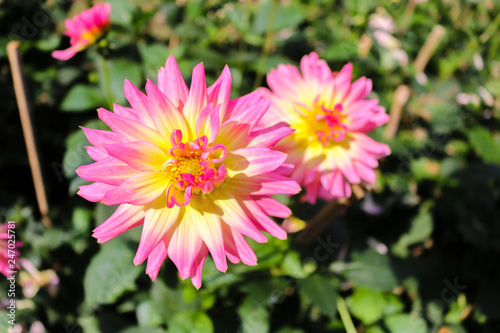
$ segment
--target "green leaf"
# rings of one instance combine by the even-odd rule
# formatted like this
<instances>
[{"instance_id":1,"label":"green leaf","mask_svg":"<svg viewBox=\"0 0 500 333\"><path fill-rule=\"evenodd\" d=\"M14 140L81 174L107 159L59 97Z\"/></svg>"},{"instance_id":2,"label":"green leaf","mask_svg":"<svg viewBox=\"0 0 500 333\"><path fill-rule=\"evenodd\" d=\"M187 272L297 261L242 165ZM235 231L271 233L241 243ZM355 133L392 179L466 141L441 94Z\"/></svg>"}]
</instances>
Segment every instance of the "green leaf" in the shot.
<instances>
[{"instance_id":1,"label":"green leaf","mask_svg":"<svg viewBox=\"0 0 500 333\"><path fill-rule=\"evenodd\" d=\"M389 316L384 319L384 323L391 333L427 333L427 328L426 323L424 319L408 314L397 314Z\"/></svg>"},{"instance_id":2,"label":"green leaf","mask_svg":"<svg viewBox=\"0 0 500 333\"><path fill-rule=\"evenodd\" d=\"M1 319L0 322L0 330L4 332L8 332L10 326L11 327L13 326L7 322L13 318L8 317L9 314L10 313L4 310L3 310L1 311L0 312Z\"/></svg>"},{"instance_id":3,"label":"green leaf","mask_svg":"<svg viewBox=\"0 0 500 333\"><path fill-rule=\"evenodd\" d=\"M89 333L100 333L99 324L98 318L94 316L89 315L85 315L78 318L78 324L82 327L84 332Z\"/></svg>"},{"instance_id":4,"label":"green leaf","mask_svg":"<svg viewBox=\"0 0 500 333\"><path fill-rule=\"evenodd\" d=\"M265 306L268 303L262 302L257 302L249 297L247 297L239 307L237 311L239 315L241 322L241 333L265 333L269 332L270 328L269 318L269 314Z\"/></svg>"},{"instance_id":5,"label":"green leaf","mask_svg":"<svg viewBox=\"0 0 500 333\"><path fill-rule=\"evenodd\" d=\"M498 98L499 96L500 98L500 79L494 79L487 82L486 82L485 86L488 91Z\"/></svg>"},{"instance_id":6,"label":"green leaf","mask_svg":"<svg viewBox=\"0 0 500 333\"><path fill-rule=\"evenodd\" d=\"M409 231L401 236L397 242L392 247L392 252L396 255L402 257L407 257L409 253L408 247L417 243L422 242L429 238L433 230L433 222L432 217L429 211L429 205L425 203L422 207L419 213L412 221L411 226Z\"/></svg>"},{"instance_id":7,"label":"green leaf","mask_svg":"<svg viewBox=\"0 0 500 333\"><path fill-rule=\"evenodd\" d=\"M144 269L133 265L134 252L124 243L116 239L103 245L98 253L92 259L86 271L84 279L84 284L85 298L84 303L87 308L93 309L102 304L110 304L115 301L126 291L136 289L135 280Z\"/></svg>"},{"instance_id":8,"label":"green leaf","mask_svg":"<svg viewBox=\"0 0 500 333\"><path fill-rule=\"evenodd\" d=\"M277 331L276 333L305 333L305 331L301 329L296 328L284 327Z\"/></svg>"},{"instance_id":9,"label":"green leaf","mask_svg":"<svg viewBox=\"0 0 500 333\"><path fill-rule=\"evenodd\" d=\"M80 233L84 233L88 231L90 224L90 223L92 216L92 211L89 210L81 207L76 207L73 211L72 220L72 224L74 229Z\"/></svg>"},{"instance_id":10,"label":"green leaf","mask_svg":"<svg viewBox=\"0 0 500 333\"><path fill-rule=\"evenodd\" d=\"M358 318L365 324L371 324L377 321L381 318L384 313L385 303L385 299L383 293L379 291L375 291L365 288L356 288L352 296L349 297L346 301L349 308L352 314Z\"/></svg>"},{"instance_id":11,"label":"green leaf","mask_svg":"<svg viewBox=\"0 0 500 333\"><path fill-rule=\"evenodd\" d=\"M392 294L388 295L390 296L386 296L385 301L386 303L384 311L384 315L390 315L399 313L403 312L404 308L404 304L402 302L396 295Z\"/></svg>"},{"instance_id":12,"label":"green leaf","mask_svg":"<svg viewBox=\"0 0 500 333\"><path fill-rule=\"evenodd\" d=\"M350 269L343 272L349 280L360 286L364 286L376 290L391 290L397 286L398 282L390 266L389 259L386 255L380 254L371 248L363 252L355 252L352 254L353 262Z\"/></svg>"},{"instance_id":13,"label":"green leaf","mask_svg":"<svg viewBox=\"0 0 500 333\"><path fill-rule=\"evenodd\" d=\"M486 129L478 126L471 129L466 133L472 146L478 156L482 158L484 162L489 163L500 163L500 146L495 140L492 134Z\"/></svg>"},{"instance_id":14,"label":"green leaf","mask_svg":"<svg viewBox=\"0 0 500 333\"><path fill-rule=\"evenodd\" d=\"M163 317L166 322L169 322L175 313L186 310L191 310L198 311L201 307L201 302L199 297L189 301L185 300L181 286L175 289L168 287L165 283L158 279L153 285L150 291L152 301L158 313Z\"/></svg>"},{"instance_id":15,"label":"green leaf","mask_svg":"<svg viewBox=\"0 0 500 333\"><path fill-rule=\"evenodd\" d=\"M328 47L324 52L323 57L328 60L337 61L343 61L351 59L357 57L358 51L357 44L353 41L341 41L338 43L336 43Z\"/></svg>"},{"instance_id":16,"label":"green leaf","mask_svg":"<svg viewBox=\"0 0 500 333\"><path fill-rule=\"evenodd\" d=\"M296 252L291 251L286 254L282 263L282 268L283 274L288 275L295 278L302 279L309 275L303 268L301 260L300 255Z\"/></svg>"},{"instance_id":17,"label":"green leaf","mask_svg":"<svg viewBox=\"0 0 500 333\"><path fill-rule=\"evenodd\" d=\"M78 84L73 86L64 98L60 106L62 111L73 112L78 112L90 110L95 109L100 106L105 104L106 102L101 90L96 86L86 85L82 84Z\"/></svg>"},{"instance_id":18,"label":"green leaf","mask_svg":"<svg viewBox=\"0 0 500 333\"><path fill-rule=\"evenodd\" d=\"M368 328L367 327L366 333L386 333L383 329L378 326L372 326Z\"/></svg>"},{"instance_id":19,"label":"green leaf","mask_svg":"<svg viewBox=\"0 0 500 333\"><path fill-rule=\"evenodd\" d=\"M80 128L74 132L70 134L66 140L66 149L62 163L62 170L57 162L53 163L52 166L57 175L58 178L61 182L63 179L63 175L70 180L69 194L74 194L77 190L78 186L87 184L88 182L78 177L75 171L79 166L93 163L94 161L89 157L85 147L90 145L84 133ZM84 127L98 129L105 129L106 125L98 119L85 124Z\"/></svg>"},{"instance_id":20,"label":"green leaf","mask_svg":"<svg viewBox=\"0 0 500 333\"><path fill-rule=\"evenodd\" d=\"M129 327L119 332L122 333L165 333L165 330L164 330L160 328L139 327L138 327Z\"/></svg>"},{"instance_id":21,"label":"green leaf","mask_svg":"<svg viewBox=\"0 0 500 333\"><path fill-rule=\"evenodd\" d=\"M173 49L168 48L165 44L156 43L154 44L138 44L138 50L142 60L142 64L145 69L146 77L156 77L159 68L165 66L166 59L172 54L178 59L184 55L185 48L180 46Z\"/></svg>"},{"instance_id":22,"label":"green leaf","mask_svg":"<svg viewBox=\"0 0 500 333\"><path fill-rule=\"evenodd\" d=\"M292 2L287 4L279 3L273 27L274 31L278 31L290 27L294 27L301 23L305 19L305 15L304 10L301 5L297 2ZM271 7L271 1L263 4L262 8L258 11L253 22L252 27L252 31L259 33L264 33L267 27L269 19Z\"/></svg>"},{"instance_id":23,"label":"green leaf","mask_svg":"<svg viewBox=\"0 0 500 333\"><path fill-rule=\"evenodd\" d=\"M164 323L163 317L159 314L157 309L151 300L147 300L142 302L137 306L136 313L138 323L142 327L155 327L159 326Z\"/></svg>"},{"instance_id":24,"label":"green leaf","mask_svg":"<svg viewBox=\"0 0 500 333\"><path fill-rule=\"evenodd\" d=\"M123 104L127 102L124 95L124 83L126 78L133 84L137 86L141 83L142 77L140 65L135 62L132 62L126 59L116 59L109 62L109 67L111 79L111 83L113 95L117 104Z\"/></svg>"},{"instance_id":25,"label":"green leaf","mask_svg":"<svg viewBox=\"0 0 500 333\"><path fill-rule=\"evenodd\" d=\"M316 274L308 277L301 281L300 290L304 297L308 300L324 314L334 319L336 313L337 293L333 278Z\"/></svg>"},{"instance_id":26,"label":"green leaf","mask_svg":"<svg viewBox=\"0 0 500 333\"><path fill-rule=\"evenodd\" d=\"M202 312L190 311L181 311L174 314L168 322L168 333L213 333L214 329L213 324L210 318L206 314Z\"/></svg>"},{"instance_id":27,"label":"green leaf","mask_svg":"<svg viewBox=\"0 0 500 333\"><path fill-rule=\"evenodd\" d=\"M110 13L110 21L114 24L123 25L121 26L129 27L132 22L133 14L135 7L134 3L130 0L107 0L111 5L112 9Z\"/></svg>"},{"instance_id":28,"label":"green leaf","mask_svg":"<svg viewBox=\"0 0 500 333\"><path fill-rule=\"evenodd\" d=\"M285 294L285 289L289 287L289 283L285 279L279 278L272 278L263 280L253 281L243 285L239 289L247 294L247 298L256 304L273 304L280 301L280 300Z\"/></svg>"}]
</instances>

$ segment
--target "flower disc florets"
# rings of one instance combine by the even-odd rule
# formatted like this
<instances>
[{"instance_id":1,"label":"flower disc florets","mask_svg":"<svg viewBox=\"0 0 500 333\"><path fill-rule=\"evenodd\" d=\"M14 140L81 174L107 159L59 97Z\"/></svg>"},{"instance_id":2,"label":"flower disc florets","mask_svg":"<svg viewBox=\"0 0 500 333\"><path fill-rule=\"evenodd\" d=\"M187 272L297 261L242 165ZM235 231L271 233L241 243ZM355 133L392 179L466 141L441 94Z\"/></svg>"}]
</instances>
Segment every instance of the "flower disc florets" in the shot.
<instances>
[{"instance_id":1,"label":"flower disc florets","mask_svg":"<svg viewBox=\"0 0 500 333\"><path fill-rule=\"evenodd\" d=\"M165 162L162 167L162 171L170 178L171 184L167 190L167 207L171 208L174 204L180 206L184 206L188 204L192 198L201 192L205 195L210 193L223 182L227 174L227 171L224 164L219 164L225 159L227 151L223 144L208 145L208 139L205 135L198 138L193 142L182 143L182 132L179 130L174 130L171 137L172 147L169 152L172 158Z\"/></svg>"}]
</instances>

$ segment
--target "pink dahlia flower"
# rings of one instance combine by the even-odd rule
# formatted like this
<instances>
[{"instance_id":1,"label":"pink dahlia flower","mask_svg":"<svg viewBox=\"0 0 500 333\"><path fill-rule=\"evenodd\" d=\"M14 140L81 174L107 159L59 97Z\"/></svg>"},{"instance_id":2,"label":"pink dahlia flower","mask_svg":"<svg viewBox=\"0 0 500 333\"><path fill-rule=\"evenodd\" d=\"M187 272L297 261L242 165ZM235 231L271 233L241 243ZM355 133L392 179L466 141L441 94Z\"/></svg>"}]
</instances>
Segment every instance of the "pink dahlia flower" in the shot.
<instances>
[{"instance_id":1,"label":"pink dahlia flower","mask_svg":"<svg viewBox=\"0 0 500 333\"><path fill-rule=\"evenodd\" d=\"M295 166L290 177L306 188L306 200L314 204L318 197L327 200L334 198L350 197L351 193L351 184L358 184L362 182L372 183L376 180L373 168L378 166L377 159L388 155L391 151L387 145L376 142L365 134L388 121L388 117L383 107L378 105L378 99L365 99L372 89L372 80L362 77L351 84L352 72L352 64L346 64L341 71L332 73L326 62L319 59L315 52L303 57L300 64L302 75L296 67L282 64L268 74L267 81L271 91L261 87L262 95L269 95L272 101L270 109L262 119L259 126L271 126L282 121L287 122L295 131L277 144L275 148L289 154L286 162Z\"/></svg>"},{"instance_id":2,"label":"pink dahlia flower","mask_svg":"<svg viewBox=\"0 0 500 333\"><path fill-rule=\"evenodd\" d=\"M287 233L268 216L288 217L290 209L271 198L272 194L294 194L300 191L299 185L282 174L290 171L281 165L287 157L284 153L271 149L276 142L293 131L282 124L257 131L255 126L269 107L270 101L255 92L230 101L231 76L227 65L217 81L207 89L203 64L194 67L190 90L185 84L174 57L170 56L158 76L158 87L148 79L145 95L129 82L125 81L125 94L132 108L114 105L114 112L98 109L99 118L113 130L107 131L83 128L92 147L87 147L88 154L97 162L78 168L77 174L84 179L95 183L80 187L78 194L89 201L101 201L107 205L120 205L111 217L93 231L99 242L105 242L131 228L143 225L141 240L134 261L137 266L148 258L146 272L154 280L167 256L175 263L183 279L190 276L197 289L201 286L201 272L206 256L210 252L218 270L225 272L228 268L226 257L233 263L241 262L254 266L258 260L243 236L247 236L258 242L266 242L266 237L259 231L265 231L278 238L285 239Z\"/></svg>"},{"instance_id":3,"label":"pink dahlia flower","mask_svg":"<svg viewBox=\"0 0 500 333\"><path fill-rule=\"evenodd\" d=\"M66 19L65 24L66 29L65 34L70 37L70 42L71 46L65 50L52 51L52 56L57 59L62 60L67 60L73 57L77 53L81 51L91 44L92 44L106 32L110 25L110 15L111 5L108 3L104 3L85 10L71 19Z\"/></svg>"},{"instance_id":4,"label":"pink dahlia flower","mask_svg":"<svg viewBox=\"0 0 500 333\"><path fill-rule=\"evenodd\" d=\"M9 242L8 223L0 224L0 273L8 277L12 273L8 273L19 268L19 265L17 264L19 252L17 250L18 247L22 246L21 242L15 240L15 246L13 247L11 246L13 245L12 240L9 248ZM17 236L16 234L11 234L10 238L12 235ZM10 239L16 239L15 238Z\"/></svg>"}]
</instances>

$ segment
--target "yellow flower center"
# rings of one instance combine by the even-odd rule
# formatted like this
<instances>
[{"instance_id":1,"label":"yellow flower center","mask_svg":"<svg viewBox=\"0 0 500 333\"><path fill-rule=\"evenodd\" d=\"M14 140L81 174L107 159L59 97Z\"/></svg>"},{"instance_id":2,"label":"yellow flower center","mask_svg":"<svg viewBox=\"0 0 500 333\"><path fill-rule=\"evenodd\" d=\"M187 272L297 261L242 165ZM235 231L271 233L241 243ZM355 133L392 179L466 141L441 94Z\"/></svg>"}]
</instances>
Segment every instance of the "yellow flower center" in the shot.
<instances>
[{"instance_id":1,"label":"yellow flower center","mask_svg":"<svg viewBox=\"0 0 500 333\"><path fill-rule=\"evenodd\" d=\"M317 142L324 146L329 146L333 144L341 143L345 138L348 129L345 123L345 116L342 112L343 107L341 104L337 104L332 107L326 107L325 104L317 100L315 100L310 108L303 105L297 105L295 109L299 116L302 123L297 128L303 130L296 134L311 142Z\"/></svg>"},{"instance_id":2,"label":"yellow flower center","mask_svg":"<svg viewBox=\"0 0 500 333\"><path fill-rule=\"evenodd\" d=\"M201 175L204 169L200 165L201 159L199 155L194 156L183 156L177 157L177 161L174 163L168 163L163 166L163 172L175 179L180 179L180 174L190 174L194 176L197 183L199 180L199 175Z\"/></svg>"}]
</instances>

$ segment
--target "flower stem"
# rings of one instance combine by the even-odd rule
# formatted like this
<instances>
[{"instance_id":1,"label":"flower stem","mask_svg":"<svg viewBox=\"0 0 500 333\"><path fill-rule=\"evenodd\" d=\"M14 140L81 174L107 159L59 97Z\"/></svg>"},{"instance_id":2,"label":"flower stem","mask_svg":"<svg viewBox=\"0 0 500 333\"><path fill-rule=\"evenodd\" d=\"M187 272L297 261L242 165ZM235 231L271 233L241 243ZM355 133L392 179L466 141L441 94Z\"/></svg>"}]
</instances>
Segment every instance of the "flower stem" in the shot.
<instances>
[{"instance_id":1,"label":"flower stem","mask_svg":"<svg viewBox=\"0 0 500 333\"><path fill-rule=\"evenodd\" d=\"M337 309L339 313L345 329L347 333L355 333L357 332L355 327L352 321L352 319L350 315L346 305L344 299L339 295L337 302Z\"/></svg>"},{"instance_id":2,"label":"flower stem","mask_svg":"<svg viewBox=\"0 0 500 333\"><path fill-rule=\"evenodd\" d=\"M111 109L113 105L114 99L112 88L109 64L105 57L101 55L99 55L98 54L100 71L99 70L100 75L101 85L105 88L108 103L108 107Z\"/></svg>"},{"instance_id":3,"label":"flower stem","mask_svg":"<svg viewBox=\"0 0 500 333\"><path fill-rule=\"evenodd\" d=\"M263 76L265 71L268 57L270 51L273 45L274 25L280 0L272 0L267 25L265 38L257 67L257 71L253 89L258 88L262 83Z\"/></svg>"}]
</instances>

